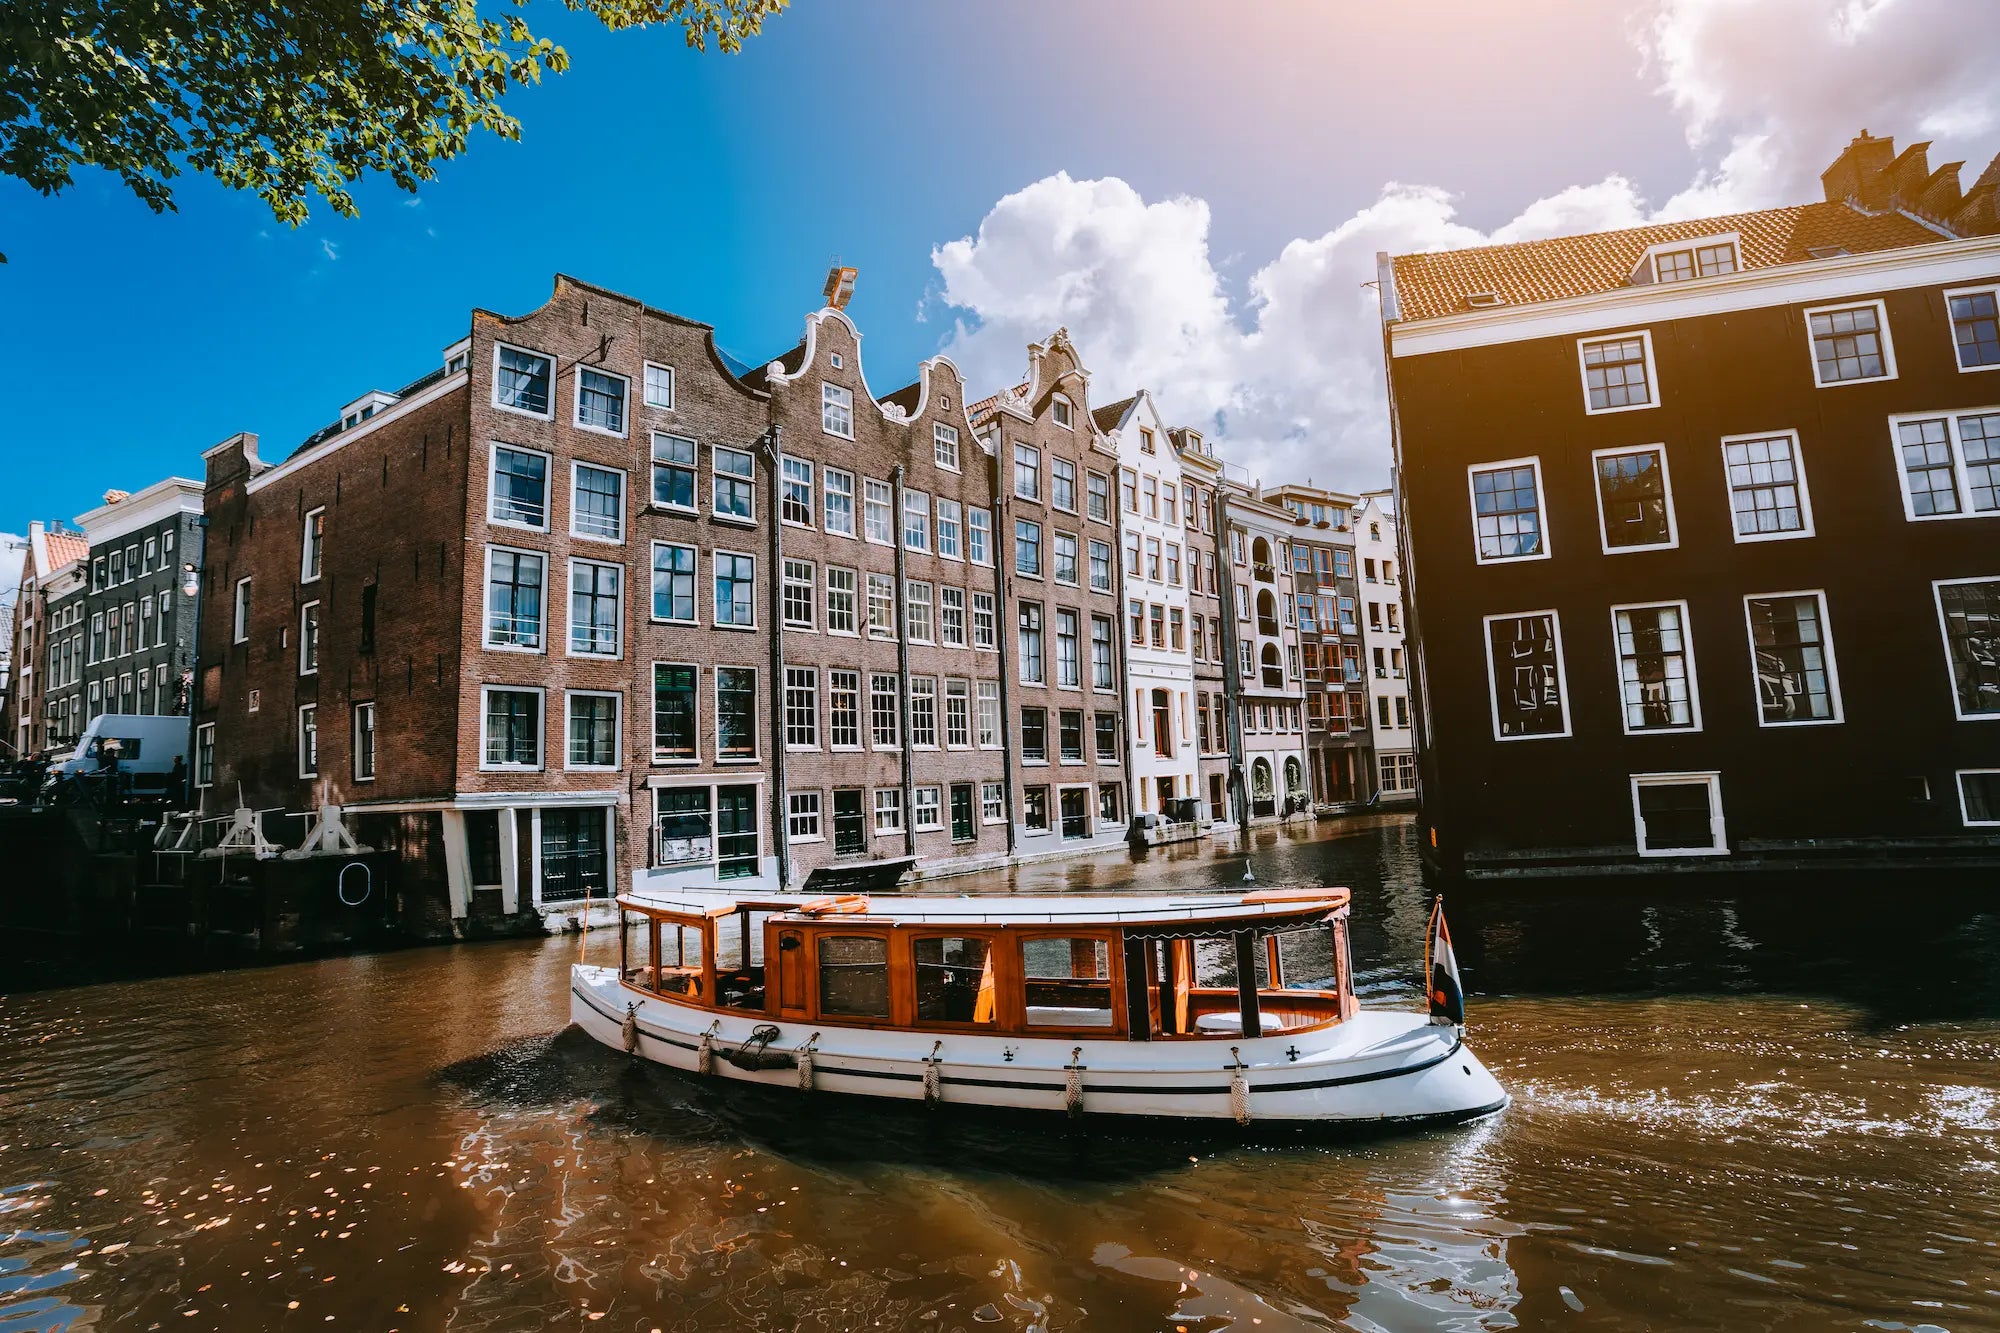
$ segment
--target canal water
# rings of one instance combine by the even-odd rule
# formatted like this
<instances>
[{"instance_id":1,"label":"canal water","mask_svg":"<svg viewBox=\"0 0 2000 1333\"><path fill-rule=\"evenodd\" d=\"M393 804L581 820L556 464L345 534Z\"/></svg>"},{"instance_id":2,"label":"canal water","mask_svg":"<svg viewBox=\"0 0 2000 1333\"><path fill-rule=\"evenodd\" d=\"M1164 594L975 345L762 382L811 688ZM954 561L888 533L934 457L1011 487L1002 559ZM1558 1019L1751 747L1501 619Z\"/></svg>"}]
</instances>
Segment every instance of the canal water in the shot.
<instances>
[{"instance_id":1,"label":"canal water","mask_svg":"<svg viewBox=\"0 0 2000 1333\"><path fill-rule=\"evenodd\" d=\"M9 994L0 1003L0 1330L79 1329L1081 1329L1197 1331L1580 1329L2000 1329L2000 909L1910 880L1885 893L1812 898L1593 890L1453 902L1453 925L1471 991L1470 1040L1517 1098L1504 1117L1467 1128L1357 1145L1254 1147L989 1122L819 1101L744 1101L564 1032L574 938L427 949L236 972ZM1260 838L1251 863L1262 885L1351 884L1363 1002L1415 1007L1426 902L1409 823L1388 817ZM1016 888L1077 890L1235 884L1244 858L1186 847L1019 871Z\"/></svg>"}]
</instances>

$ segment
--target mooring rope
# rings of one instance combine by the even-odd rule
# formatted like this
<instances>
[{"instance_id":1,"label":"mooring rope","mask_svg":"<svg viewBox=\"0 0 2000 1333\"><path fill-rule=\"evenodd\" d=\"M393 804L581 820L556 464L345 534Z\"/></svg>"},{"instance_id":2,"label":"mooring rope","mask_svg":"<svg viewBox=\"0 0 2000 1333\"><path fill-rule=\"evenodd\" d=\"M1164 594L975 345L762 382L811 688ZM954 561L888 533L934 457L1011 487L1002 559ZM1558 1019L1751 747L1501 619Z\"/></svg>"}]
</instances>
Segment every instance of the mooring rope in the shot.
<instances>
[{"instance_id":1,"label":"mooring rope","mask_svg":"<svg viewBox=\"0 0 2000 1333\"><path fill-rule=\"evenodd\" d=\"M703 1075L708 1075L714 1073L714 1037L719 1028L720 1020L716 1019L701 1035L697 1056L697 1072Z\"/></svg>"},{"instance_id":2,"label":"mooring rope","mask_svg":"<svg viewBox=\"0 0 2000 1333\"><path fill-rule=\"evenodd\" d=\"M1066 1110L1071 1117L1079 1117L1084 1111L1083 1066L1080 1059L1082 1049L1080 1045L1073 1048L1071 1062L1066 1066L1065 1099Z\"/></svg>"},{"instance_id":3,"label":"mooring rope","mask_svg":"<svg viewBox=\"0 0 2000 1333\"><path fill-rule=\"evenodd\" d=\"M1241 1125L1249 1125L1252 1120L1249 1089L1244 1071L1246 1067L1240 1056L1240 1048L1234 1045L1230 1049L1234 1063L1231 1069L1230 1090L1230 1104L1235 1120Z\"/></svg>"},{"instance_id":4,"label":"mooring rope","mask_svg":"<svg viewBox=\"0 0 2000 1333\"><path fill-rule=\"evenodd\" d=\"M639 1041L640 1035L636 1015L636 1002L628 1002L627 1010L621 1028L624 1050L630 1054L637 1054L639 1050Z\"/></svg>"}]
</instances>

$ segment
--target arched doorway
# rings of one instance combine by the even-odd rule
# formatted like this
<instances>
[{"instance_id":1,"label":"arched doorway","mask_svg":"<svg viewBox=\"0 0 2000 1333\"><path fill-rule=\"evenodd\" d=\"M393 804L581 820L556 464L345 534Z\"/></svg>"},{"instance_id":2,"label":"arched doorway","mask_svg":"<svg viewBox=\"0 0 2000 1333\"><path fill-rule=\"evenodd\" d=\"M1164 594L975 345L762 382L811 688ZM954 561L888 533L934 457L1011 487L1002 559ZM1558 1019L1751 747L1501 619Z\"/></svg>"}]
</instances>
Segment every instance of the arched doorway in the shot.
<instances>
[{"instance_id":1,"label":"arched doorway","mask_svg":"<svg viewBox=\"0 0 2000 1333\"><path fill-rule=\"evenodd\" d=\"M1253 817L1266 817L1275 814L1275 794L1273 788L1273 772L1268 759L1260 757L1253 761L1252 767L1251 796Z\"/></svg>"}]
</instances>

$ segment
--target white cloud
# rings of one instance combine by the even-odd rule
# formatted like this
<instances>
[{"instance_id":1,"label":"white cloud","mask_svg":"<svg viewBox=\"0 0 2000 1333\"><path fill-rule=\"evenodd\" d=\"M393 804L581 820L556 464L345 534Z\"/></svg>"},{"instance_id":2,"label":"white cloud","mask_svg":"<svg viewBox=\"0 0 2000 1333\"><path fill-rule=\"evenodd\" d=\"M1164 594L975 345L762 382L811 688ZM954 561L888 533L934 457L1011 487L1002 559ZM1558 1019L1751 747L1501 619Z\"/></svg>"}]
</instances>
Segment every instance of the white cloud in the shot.
<instances>
[{"instance_id":1,"label":"white cloud","mask_svg":"<svg viewBox=\"0 0 2000 1333\"><path fill-rule=\"evenodd\" d=\"M337 261L339 257L336 243L330 240L322 238L320 244L325 257L329 260Z\"/></svg>"},{"instance_id":2,"label":"white cloud","mask_svg":"<svg viewBox=\"0 0 2000 1333\"><path fill-rule=\"evenodd\" d=\"M1976 174L1997 145L1977 142L2000 127L2000 82L1993 81L1991 51L2000 50L2000 4L1965 5L1958 0L1662 0L1634 36L1705 165L1687 185L1655 207L1620 174L1536 200L1489 234L1458 223L1452 194L1436 186L1391 183L1365 208L1317 238L1293 240L1248 279L1247 298L1233 302L1209 248L1210 207L1197 197L1148 201L1123 180L1049 176L997 201L973 235L935 247L932 258L943 283L936 297L954 316L945 345L977 387L1011 384L1024 365L1024 345L1067 325L1092 369L1098 402L1150 387L1173 417L1220 431L1229 457L1268 481L1310 476L1321 484L1361 489L1386 482L1387 431L1374 277L1374 255L1534 239L1818 198L1818 173L1856 132L1952 137Z\"/></svg>"}]
</instances>

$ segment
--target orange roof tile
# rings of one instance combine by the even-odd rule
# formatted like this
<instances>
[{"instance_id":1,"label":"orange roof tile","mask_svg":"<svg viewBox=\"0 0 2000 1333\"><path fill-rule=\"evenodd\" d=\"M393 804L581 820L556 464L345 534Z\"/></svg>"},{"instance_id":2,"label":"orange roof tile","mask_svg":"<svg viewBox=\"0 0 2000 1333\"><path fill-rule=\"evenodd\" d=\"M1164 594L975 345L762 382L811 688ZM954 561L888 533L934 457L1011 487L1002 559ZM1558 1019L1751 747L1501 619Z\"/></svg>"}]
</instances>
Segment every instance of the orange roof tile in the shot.
<instances>
[{"instance_id":1,"label":"orange roof tile","mask_svg":"<svg viewBox=\"0 0 2000 1333\"><path fill-rule=\"evenodd\" d=\"M1735 232L1740 236L1741 265L1746 270L1811 260L1813 249L1839 247L1855 254L1930 244L1945 239L1924 225L1898 213L1867 214L1844 203L1817 203L1575 236L1459 250L1395 256L1391 261L1402 320L1422 320L1465 312L1469 295L1495 292L1507 307L1532 304L1627 288L1642 256L1655 244Z\"/></svg>"},{"instance_id":2,"label":"orange roof tile","mask_svg":"<svg viewBox=\"0 0 2000 1333\"><path fill-rule=\"evenodd\" d=\"M52 570L74 561L86 560L88 556L88 545L84 535L65 532L44 534Z\"/></svg>"}]
</instances>

